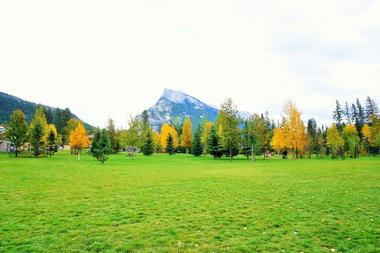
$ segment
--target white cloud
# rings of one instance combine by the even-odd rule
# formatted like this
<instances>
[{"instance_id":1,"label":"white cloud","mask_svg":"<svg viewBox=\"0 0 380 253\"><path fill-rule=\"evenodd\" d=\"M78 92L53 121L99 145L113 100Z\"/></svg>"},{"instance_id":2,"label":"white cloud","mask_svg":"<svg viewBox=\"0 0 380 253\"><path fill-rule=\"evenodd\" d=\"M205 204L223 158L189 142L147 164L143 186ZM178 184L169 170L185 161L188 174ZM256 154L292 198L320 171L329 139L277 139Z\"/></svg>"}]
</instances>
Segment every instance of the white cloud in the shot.
<instances>
[{"instance_id":1,"label":"white cloud","mask_svg":"<svg viewBox=\"0 0 380 253\"><path fill-rule=\"evenodd\" d=\"M51 1L4 1L0 3L0 90L34 101L60 107L68 106L83 119L97 125L104 125L108 117L113 117L119 125L125 125L128 114L136 114L154 104L165 87L183 90L208 103L218 105L227 97L232 97L242 110L261 112L267 110L274 115L280 115L284 100L293 99L304 113L304 117L315 115L319 121L328 122L335 99L350 100L370 95L379 101L380 91L377 86L380 82L379 70L380 42L380 1L329 1L325 0L315 1L292 0L288 1L216 1L77 1L61 2Z\"/></svg>"}]
</instances>

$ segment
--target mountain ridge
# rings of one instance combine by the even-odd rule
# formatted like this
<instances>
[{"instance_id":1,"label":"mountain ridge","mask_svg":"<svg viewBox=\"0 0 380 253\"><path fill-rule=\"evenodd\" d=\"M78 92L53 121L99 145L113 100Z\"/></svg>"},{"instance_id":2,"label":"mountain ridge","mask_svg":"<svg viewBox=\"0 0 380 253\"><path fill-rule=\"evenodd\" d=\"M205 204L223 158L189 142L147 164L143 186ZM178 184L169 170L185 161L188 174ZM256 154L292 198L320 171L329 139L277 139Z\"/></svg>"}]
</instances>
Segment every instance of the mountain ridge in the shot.
<instances>
[{"instance_id":1,"label":"mountain ridge","mask_svg":"<svg viewBox=\"0 0 380 253\"><path fill-rule=\"evenodd\" d=\"M156 103L147 110L151 124L154 130L159 131L163 123L166 123L178 125L182 125L186 116L191 118L193 130L195 130L199 124L205 121L215 121L218 115L219 109L204 102L182 91L165 88L163 92ZM249 113L247 112L238 112L245 119Z\"/></svg>"},{"instance_id":2,"label":"mountain ridge","mask_svg":"<svg viewBox=\"0 0 380 253\"><path fill-rule=\"evenodd\" d=\"M64 109L59 108L55 108L51 106L40 104L33 102L28 101L7 93L0 91L0 123L4 123L9 121L10 117L14 110L20 109L24 112L26 120L29 122L32 120L35 110L38 106L42 106L46 109L50 109L53 113L57 110L64 111ZM86 128L89 129L93 128L89 123L83 122ZM70 112L71 116L76 119L80 118L74 114Z\"/></svg>"}]
</instances>

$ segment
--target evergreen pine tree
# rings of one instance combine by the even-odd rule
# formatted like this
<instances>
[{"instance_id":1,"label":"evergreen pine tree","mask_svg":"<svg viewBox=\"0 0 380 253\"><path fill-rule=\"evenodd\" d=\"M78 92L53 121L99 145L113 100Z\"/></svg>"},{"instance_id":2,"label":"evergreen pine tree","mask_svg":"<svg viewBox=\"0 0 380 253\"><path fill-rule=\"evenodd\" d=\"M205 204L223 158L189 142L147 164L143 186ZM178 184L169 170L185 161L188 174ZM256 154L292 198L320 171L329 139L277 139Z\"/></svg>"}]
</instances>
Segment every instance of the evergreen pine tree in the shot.
<instances>
[{"instance_id":1,"label":"evergreen pine tree","mask_svg":"<svg viewBox=\"0 0 380 253\"><path fill-rule=\"evenodd\" d=\"M147 110L144 110L141 117L142 129L144 132L148 132L146 131L150 130L149 115Z\"/></svg>"},{"instance_id":2,"label":"evergreen pine tree","mask_svg":"<svg viewBox=\"0 0 380 253\"><path fill-rule=\"evenodd\" d=\"M307 125L307 133L310 139L310 153L315 153L317 152L317 148L318 134L317 124L314 118L310 119L309 118Z\"/></svg>"},{"instance_id":3,"label":"evergreen pine tree","mask_svg":"<svg viewBox=\"0 0 380 253\"><path fill-rule=\"evenodd\" d=\"M148 132L151 131L152 131L149 120L149 115L147 110L144 110L142 113L140 122L141 136L141 143L140 141L141 146L141 150L142 150L144 145L145 145Z\"/></svg>"},{"instance_id":4,"label":"evergreen pine tree","mask_svg":"<svg viewBox=\"0 0 380 253\"><path fill-rule=\"evenodd\" d=\"M113 154L115 154L119 152L120 146L120 141L118 137L118 132L115 126L114 121L114 120L110 118L108 121L108 125L107 128L110 141L111 145L111 150Z\"/></svg>"},{"instance_id":5,"label":"evergreen pine tree","mask_svg":"<svg viewBox=\"0 0 380 253\"><path fill-rule=\"evenodd\" d=\"M142 148L142 151L144 155L149 156L153 154L154 152L154 143L152 133L152 131L148 131L146 135L145 141Z\"/></svg>"},{"instance_id":6,"label":"evergreen pine tree","mask_svg":"<svg viewBox=\"0 0 380 253\"><path fill-rule=\"evenodd\" d=\"M366 122L370 124L368 125L373 125L374 119L377 114L378 116L379 111L376 102L368 96L366 99L366 107L365 111L366 115Z\"/></svg>"},{"instance_id":7,"label":"evergreen pine tree","mask_svg":"<svg viewBox=\"0 0 380 253\"><path fill-rule=\"evenodd\" d=\"M344 124L343 123L343 115L344 113L342 109L339 101L337 99L336 102L336 107L333 113L333 118L335 122L337 128L340 133L342 132Z\"/></svg>"},{"instance_id":8,"label":"evergreen pine tree","mask_svg":"<svg viewBox=\"0 0 380 253\"><path fill-rule=\"evenodd\" d=\"M48 137L47 147L48 149L48 153L50 157L56 152L58 151L57 138L56 134L53 129L50 129Z\"/></svg>"},{"instance_id":9,"label":"evergreen pine tree","mask_svg":"<svg viewBox=\"0 0 380 253\"><path fill-rule=\"evenodd\" d=\"M106 130L104 129L103 129L100 134L100 137L97 143L98 152L98 160L102 162L104 164L105 161L108 160L108 156L112 151L110 139L108 134Z\"/></svg>"},{"instance_id":10,"label":"evergreen pine tree","mask_svg":"<svg viewBox=\"0 0 380 253\"><path fill-rule=\"evenodd\" d=\"M34 126L31 131L31 135L30 140L32 148L33 154L36 158L37 157L42 154L43 154L44 138L44 128L41 122L36 122L34 125Z\"/></svg>"},{"instance_id":11,"label":"evergreen pine tree","mask_svg":"<svg viewBox=\"0 0 380 253\"><path fill-rule=\"evenodd\" d=\"M361 104L360 103L359 99L357 99L356 102L357 116L357 120L355 125L356 125L357 130L360 137L361 139L362 137L362 129L365 123L366 119L365 111Z\"/></svg>"},{"instance_id":12,"label":"evergreen pine tree","mask_svg":"<svg viewBox=\"0 0 380 253\"><path fill-rule=\"evenodd\" d=\"M11 116L11 120L8 126L7 127L7 137L15 147L15 156L18 157L18 154L21 146L24 145L27 139L28 124L26 122L24 113L20 110L18 109L13 112Z\"/></svg>"},{"instance_id":13,"label":"evergreen pine tree","mask_svg":"<svg viewBox=\"0 0 380 253\"><path fill-rule=\"evenodd\" d=\"M47 137L49 133L48 131L48 127L45 115L43 111L43 107L39 106L40 107L37 107L29 128L29 141L31 145L33 152L33 156L37 157L45 152L46 139L46 135Z\"/></svg>"},{"instance_id":14,"label":"evergreen pine tree","mask_svg":"<svg viewBox=\"0 0 380 253\"><path fill-rule=\"evenodd\" d=\"M201 129L199 125L195 133L192 145L192 154L197 157L202 155L203 151L203 147L201 141Z\"/></svg>"},{"instance_id":15,"label":"evergreen pine tree","mask_svg":"<svg viewBox=\"0 0 380 253\"><path fill-rule=\"evenodd\" d=\"M48 124L52 124L54 119L53 118L53 113L51 109L49 108L44 108L44 113Z\"/></svg>"},{"instance_id":16,"label":"evergreen pine tree","mask_svg":"<svg viewBox=\"0 0 380 253\"><path fill-rule=\"evenodd\" d=\"M173 155L175 150L174 146L173 139L172 135L169 133L167 138L166 151L168 154Z\"/></svg>"},{"instance_id":17,"label":"evergreen pine tree","mask_svg":"<svg viewBox=\"0 0 380 253\"><path fill-rule=\"evenodd\" d=\"M346 102L345 105L344 116L345 114L347 124L351 124L352 122L352 117L350 109L348 102Z\"/></svg>"},{"instance_id":18,"label":"evergreen pine tree","mask_svg":"<svg viewBox=\"0 0 380 253\"><path fill-rule=\"evenodd\" d=\"M242 130L242 144L241 142L242 154L248 159L252 152L251 151L251 142L252 142L250 134L248 122L246 121L244 121L244 126Z\"/></svg>"},{"instance_id":19,"label":"evergreen pine tree","mask_svg":"<svg viewBox=\"0 0 380 253\"><path fill-rule=\"evenodd\" d=\"M219 137L217 134L217 132L215 126L213 125L211 129L211 130L207 145L207 152L215 158L213 159L219 158L223 155L222 148L220 142Z\"/></svg>"},{"instance_id":20,"label":"evergreen pine tree","mask_svg":"<svg viewBox=\"0 0 380 253\"><path fill-rule=\"evenodd\" d=\"M90 152L92 156L99 160L99 151L100 153L99 147L99 143L101 135L101 131L97 129L94 134L91 145Z\"/></svg>"}]
</instances>

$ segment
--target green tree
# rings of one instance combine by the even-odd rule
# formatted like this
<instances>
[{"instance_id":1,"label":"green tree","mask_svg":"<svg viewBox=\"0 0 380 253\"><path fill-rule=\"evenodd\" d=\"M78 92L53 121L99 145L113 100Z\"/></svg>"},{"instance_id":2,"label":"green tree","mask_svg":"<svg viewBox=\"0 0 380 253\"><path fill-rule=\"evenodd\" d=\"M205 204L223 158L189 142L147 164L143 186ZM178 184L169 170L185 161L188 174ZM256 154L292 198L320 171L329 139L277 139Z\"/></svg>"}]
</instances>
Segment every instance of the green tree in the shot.
<instances>
[{"instance_id":1,"label":"green tree","mask_svg":"<svg viewBox=\"0 0 380 253\"><path fill-rule=\"evenodd\" d=\"M273 133L272 135L273 130L269 129L264 117L258 115L258 114L254 114L250 116L248 123L249 124L248 135L250 139L251 147L251 151L252 159L256 161L256 154L260 152L264 153L264 160L265 158L265 152L270 149L270 142L272 138Z\"/></svg>"},{"instance_id":2,"label":"green tree","mask_svg":"<svg viewBox=\"0 0 380 253\"><path fill-rule=\"evenodd\" d=\"M215 126L213 125L211 129L207 144L207 149L208 153L214 157L214 159L219 158L223 155L222 147L220 141L219 137L216 130Z\"/></svg>"},{"instance_id":3,"label":"green tree","mask_svg":"<svg viewBox=\"0 0 380 253\"><path fill-rule=\"evenodd\" d=\"M126 144L129 146L132 151L130 155L132 155L131 156L133 160L134 154L134 150L141 147L140 128L140 123L138 117L131 117L129 123L129 128L126 133Z\"/></svg>"},{"instance_id":4,"label":"green tree","mask_svg":"<svg viewBox=\"0 0 380 253\"><path fill-rule=\"evenodd\" d=\"M27 139L28 125L25 119L25 115L22 111L18 109L13 112L11 116L11 120L7 127L7 131L6 134L9 141L14 144L15 150L15 157L18 157L18 154L20 150L20 147L24 145L26 143Z\"/></svg>"},{"instance_id":5,"label":"green tree","mask_svg":"<svg viewBox=\"0 0 380 253\"><path fill-rule=\"evenodd\" d=\"M345 104L344 114L346 119L346 121L349 125L350 124L352 123L352 119L351 110L347 101Z\"/></svg>"},{"instance_id":6,"label":"green tree","mask_svg":"<svg viewBox=\"0 0 380 253\"><path fill-rule=\"evenodd\" d=\"M218 125L222 125L222 142L223 148L226 153L232 161L233 156L237 155L239 151L240 136L239 121L240 121L238 112L235 105L231 99L227 99L221 106L218 117Z\"/></svg>"},{"instance_id":7,"label":"green tree","mask_svg":"<svg viewBox=\"0 0 380 253\"><path fill-rule=\"evenodd\" d=\"M30 143L32 148L33 154L36 157L44 153L44 147L45 143L44 138L45 133L44 132L44 128L41 122L35 122L31 131L30 138Z\"/></svg>"},{"instance_id":8,"label":"green tree","mask_svg":"<svg viewBox=\"0 0 380 253\"><path fill-rule=\"evenodd\" d=\"M140 131L141 139L140 141L141 147L142 150L144 145L145 145L147 136L149 131L152 131L152 129L150 125L149 116L149 114L147 110L144 110L141 115L140 124Z\"/></svg>"},{"instance_id":9,"label":"green tree","mask_svg":"<svg viewBox=\"0 0 380 253\"><path fill-rule=\"evenodd\" d=\"M91 145L90 150L91 155L97 159L98 161L100 156L99 151L99 143L101 136L101 131L98 129L96 129L94 133L94 134Z\"/></svg>"},{"instance_id":10,"label":"green tree","mask_svg":"<svg viewBox=\"0 0 380 253\"><path fill-rule=\"evenodd\" d=\"M244 121L244 125L242 131L242 136L241 140L242 140L241 144L242 154L248 159L252 152L251 151L251 139L249 126L247 121Z\"/></svg>"},{"instance_id":11,"label":"green tree","mask_svg":"<svg viewBox=\"0 0 380 253\"><path fill-rule=\"evenodd\" d=\"M44 108L44 113L47 120L48 125L49 124L52 124L54 120L53 110L52 112L51 108Z\"/></svg>"},{"instance_id":12,"label":"green tree","mask_svg":"<svg viewBox=\"0 0 380 253\"><path fill-rule=\"evenodd\" d=\"M118 132L115 126L114 121L114 120L110 118L108 121L108 125L107 128L110 141L111 149L113 154L115 154L119 152L120 146L120 142Z\"/></svg>"},{"instance_id":13,"label":"green tree","mask_svg":"<svg viewBox=\"0 0 380 253\"><path fill-rule=\"evenodd\" d=\"M336 127L337 127L339 132L341 133L343 129L343 118L344 112L339 101L337 99L336 101L336 107L333 113L333 118L335 122Z\"/></svg>"},{"instance_id":14,"label":"green tree","mask_svg":"<svg viewBox=\"0 0 380 253\"><path fill-rule=\"evenodd\" d=\"M314 118L310 119L309 119L307 123L307 134L309 138L309 158L311 154L312 153L316 153L318 152L317 147L318 149L318 127L316 122Z\"/></svg>"},{"instance_id":15,"label":"green tree","mask_svg":"<svg viewBox=\"0 0 380 253\"><path fill-rule=\"evenodd\" d=\"M57 138L56 132L52 129L50 129L47 141L47 150L50 157L55 153L58 151Z\"/></svg>"},{"instance_id":16,"label":"green tree","mask_svg":"<svg viewBox=\"0 0 380 253\"><path fill-rule=\"evenodd\" d=\"M166 151L168 154L173 155L175 150L174 144L173 142L173 138L171 134L172 133L169 133L167 139Z\"/></svg>"},{"instance_id":17,"label":"green tree","mask_svg":"<svg viewBox=\"0 0 380 253\"><path fill-rule=\"evenodd\" d=\"M46 138L43 138L48 135L48 127L46 118L44 112L43 107L39 106L40 107L37 107L29 128L29 141L31 145L33 153L34 156L37 157L45 152Z\"/></svg>"},{"instance_id":18,"label":"green tree","mask_svg":"<svg viewBox=\"0 0 380 253\"><path fill-rule=\"evenodd\" d=\"M366 115L366 122L368 122L370 126L372 126L374 122L374 121L379 113L378 107L375 101L376 100L374 100L368 96L366 99L366 107L365 111Z\"/></svg>"},{"instance_id":19,"label":"green tree","mask_svg":"<svg viewBox=\"0 0 380 253\"><path fill-rule=\"evenodd\" d=\"M203 147L201 141L201 128L199 125L194 135L194 138L192 144L192 154L197 157L202 155L203 151Z\"/></svg>"},{"instance_id":20,"label":"green tree","mask_svg":"<svg viewBox=\"0 0 380 253\"><path fill-rule=\"evenodd\" d=\"M106 130L104 128L100 133L99 139L97 143L97 150L98 160L104 164L107 159L108 161L108 155L111 154L112 151L110 139L108 134Z\"/></svg>"},{"instance_id":21,"label":"green tree","mask_svg":"<svg viewBox=\"0 0 380 253\"><path fill-rule=\"evenodd\" d=\"M145 141L142 147L142 151L144 155L149 156L153 154L154 152L154 143L152 133L152 131L147 131L145 139Z\"/></svg>"},{"instance_id":22,"label":"green tree","mask_svg":"<svg viewBox=\"0 0 380 253\"><path fill-rule=\"evenodd\" d=\"M361 139L362 137L362 129L365 123L366 119L365 111L360 102L358 98L356 101L356 110L357 110L355 123L358 133L360 137Z\"/></svg>"}]
</instances>

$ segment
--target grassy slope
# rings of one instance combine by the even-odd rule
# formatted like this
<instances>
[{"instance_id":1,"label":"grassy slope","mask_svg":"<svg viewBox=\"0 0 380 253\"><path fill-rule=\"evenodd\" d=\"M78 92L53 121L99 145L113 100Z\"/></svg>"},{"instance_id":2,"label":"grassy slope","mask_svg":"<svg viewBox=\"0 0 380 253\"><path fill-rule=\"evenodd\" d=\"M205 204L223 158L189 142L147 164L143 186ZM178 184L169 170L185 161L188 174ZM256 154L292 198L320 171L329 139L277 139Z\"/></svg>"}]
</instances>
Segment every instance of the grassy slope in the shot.
<instances>
[{"instance_id":1,"label":"grassy slope","mask_svg":"<svg viewBox=\"0 0 380 253\"><path fill-rule=\"evenodd\" d=\"M329 252L333 251L356 252L380 252L380 160L372 158L340 161L322 160L269 160L253 163L244 160L232 161L214 161L209 158L197 158L177 155L173 157L158 155L149 158L139 157L135 160L128 159L123 155L112 156L106 164L102 165L87 155L80 162L67 154L61 153L50 159L11 159L5 154L0 154L0 252L121 252L130 251L155 252L240 251Z\"/></svg>"}]
</instances>

